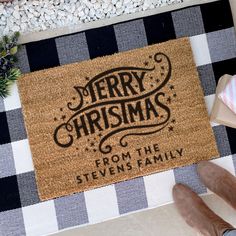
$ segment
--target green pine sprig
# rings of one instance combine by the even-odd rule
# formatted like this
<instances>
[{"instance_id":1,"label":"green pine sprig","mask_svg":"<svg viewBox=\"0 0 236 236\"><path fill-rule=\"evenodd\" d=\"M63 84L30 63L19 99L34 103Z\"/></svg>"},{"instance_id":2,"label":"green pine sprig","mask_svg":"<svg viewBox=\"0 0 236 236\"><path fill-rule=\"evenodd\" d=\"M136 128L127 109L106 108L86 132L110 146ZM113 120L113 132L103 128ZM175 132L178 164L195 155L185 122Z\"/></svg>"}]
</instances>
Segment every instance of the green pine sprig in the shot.
<instances>
[{"instance_id":1,"label":"green pine sprig","mask_svg":"<svg viewBox=\"0 0 236 236\"><path fill-rule=\"evenodd\" d=\"M12 85L17 79L21 74L20 70L14 66L17 61L17 57L16 54L18 50L19 46L17 44L20 33L18 31L11 36L3 36L2 40L0 42L0 97L4 98L10 95L10 88Z\"/></svg>"}]
</instances>

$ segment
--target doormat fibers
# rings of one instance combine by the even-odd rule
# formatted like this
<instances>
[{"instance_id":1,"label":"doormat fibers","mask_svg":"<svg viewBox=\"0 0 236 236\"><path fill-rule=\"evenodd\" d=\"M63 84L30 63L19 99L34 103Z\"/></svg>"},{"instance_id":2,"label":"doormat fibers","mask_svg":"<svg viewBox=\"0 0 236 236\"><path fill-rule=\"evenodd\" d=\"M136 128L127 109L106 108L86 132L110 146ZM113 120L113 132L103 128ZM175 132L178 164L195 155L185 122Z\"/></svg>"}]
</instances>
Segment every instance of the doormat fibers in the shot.
<instances>
[{"instance_id":1,"label":"doormat fibers","mask_svg":"<svg viewBox=\"0 0 236 236\"><path fill-rule=\"evenodd\" d=\"M193 59L190 42L186 37L164 43L96 59L27 74L18 80L18 85L35 168L40 200L45 200L106 185L163 170L194 163L214 157L219 157L213 133L209 121L198 76Z\"/></svg>"},{"instance_id":2,"label":"doormat fibers","mask_svg":"<svg viewBox=\"0 0 236 236\"><path fill-rule=\"evenodd\" d=\"M24 125L19 96L15 85L11 96L4 100L0 100L0 187L1 191L0 198L0 234L4 236L13 235L31 236L40 235L46 235L67 228L97 223L132 212L160 206L173 201L171 191L174 183L183 183L190 187L199 194L207 194L207 189L199 180L196 170L196 165L190 165L117 183L111 185L42 202L39 198L28 140ZM236 56L235 35L229 2L224 0L145 17L130 21L64 36L25 44L19 54L19 66L23 72L28 72L88 59L142 47L172 39L185 36L190 37L192 49L199 74L206 104L211 107L215 94L216 84L221 76L225 74L236 74ZM229 170L235 176L236 158L236 130L217 124L212 124L221 158L212 161Z\"/></svg>"}]
</instances>

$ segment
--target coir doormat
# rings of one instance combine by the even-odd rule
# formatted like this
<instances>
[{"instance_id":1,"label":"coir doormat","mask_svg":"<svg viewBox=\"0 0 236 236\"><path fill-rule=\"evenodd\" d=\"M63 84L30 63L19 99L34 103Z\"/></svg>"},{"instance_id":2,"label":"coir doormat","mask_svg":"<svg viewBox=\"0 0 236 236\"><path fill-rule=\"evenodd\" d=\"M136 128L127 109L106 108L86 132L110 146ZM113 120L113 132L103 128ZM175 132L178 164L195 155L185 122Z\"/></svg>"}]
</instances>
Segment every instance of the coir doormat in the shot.
<instances>
[{"instance_id":1,"label":"coir doormat","mask_svg":"<svg viewBox=\"0 0 236 236\"><path fill-rule=\"evenodd\" d=\"M212 130L210 126L199 80L193 59L190 43L186 37L164 43L105 57L27 74L20 78L18 82L25 120L35 167L38 187L40 198L44 200L85 190L176 167L190 164L219 156Z\"/></svg>"}]
</instances>

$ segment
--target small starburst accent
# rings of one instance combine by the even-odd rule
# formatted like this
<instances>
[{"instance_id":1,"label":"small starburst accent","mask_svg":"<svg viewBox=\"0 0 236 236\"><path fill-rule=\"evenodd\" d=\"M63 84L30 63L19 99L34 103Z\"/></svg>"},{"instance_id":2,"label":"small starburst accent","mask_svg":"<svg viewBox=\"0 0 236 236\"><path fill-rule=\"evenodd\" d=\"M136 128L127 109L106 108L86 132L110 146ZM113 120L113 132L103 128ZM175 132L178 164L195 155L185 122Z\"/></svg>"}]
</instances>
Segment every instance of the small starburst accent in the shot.
<instances>
[{"instance_id":1,"label":"small starburst accent","mask_svg":"<svg viewBox=\"0 0 236 236\"><path fill-rule=\"evenodd\" d=\"M177 121L174 119L173 118L171 122L174 123Z\"/></svg>"},{"instance_id":2,"label":"small starburst accent","mask_svg":"<svg viewBox=\"0 0 236 236\"><path fill-rule=\"evenodd\" d=\"M89 77L85 77L85 78L88 82L90 79Z\"/></svg>"},{"instance_id":3,"label":"small starburst accent","mask_svg":"<svg viewBox=\"0 0 236 236\"><path fill-rule=\"evenodd\" d=\"M163 118L165 116L161 115L160 118Z\"/></svg>"},{"instance_id":4,"label":"small starburst accent","mask_svg":"<svg viewBox=\"0 0 236 236\"><path fill-rule=\"evenodd\" d=\"M149 55L149 58L152 59L152 55Z\"/></svg>"},{"instance_id":5,"label":"small starburst accent","mask_svg":"<svg viewBox=\"0 0 236 236\"><path fill-rule=\"evenodd\" d=\"M92 150L95 152L98 150L94 149Z\"/></svg>"},{"instance_id":6,"label":"small starburst accent","mask_svg":"<svg viewBox=\"0 0 236 236\"><path fill-rule=\"evenodd\" d=\"M161 76L164 76L164 73L161 73Z\"/></svg>"},{"instance_id":7,"label":"small starburst accent","mask_svg":"<svg viewBox=\"0 0 236 236\"><path fill-rule=\"evenodd\" d=\"M60 118L64 121L66 118L66 116L64 115Z\"/></svg>"},{"instance_id":8,"label":"small starburst accent","mask_svg":"<svg viewBox=\"0 0 236 236\"><path fill-rule=\"evenodd\" d=\"M163 66L161 66L161 69L164 70L166 68Z\"/></svg>"},{"instance_id":9,"label":"small starburst accent","mask_svg":"<svg viewBox=\"0 0 236 236\"><path fill-rule=\"evenodd\" d=\"M168 128L169 131L173 131L173 126L171 126L169 127Z\"/></svg>"},{"instance_id":10,"label":"small starburst accent","mask_svg":"<svg viewBox=\"0 0 236 236\"><path fill-rule=\"evenodd\" d=\"M173 97L177 97L177 96L176 92L174 95L173 93Z\"/></svg>"},{"instance_id":11,"label":"small starburst accent","mask_svg":"<svg viewBox=\"0 0 236 236\"><path fill-rule=\"evenodd\" d=\"M63 108L60 108L60 111L63 111Z\"/></svg>"},{"instance_id":12,"label":"small starburst accent","mask_svg":"<svg viewBox=\"0 0 236 236\"><path fill-rule=\"evenodd\" d=\"M146 61L144 63L145 66L148 66L149 63Z\"/></svg>"},{"instance_id":13,"label":"small starburst accent","mask_svg":"<svg viewBox=\"0 0 236 236\"><path fill-rule=\"evenodd\" d=\"M169 88L172 90L174 89L174 86L172 85L171 84Z\"/></svg>"},{"instance_id":14,"label":"small starburst accent","mask_svg":"<svg viewBox=\"0 0 236 236\"><path fill-rule=\"evenodd\" d=\"M159 83L161 81L158 79L156 79L156 82Z\"/></svg>"},{"instance_id":15,"label":"small starburst accent","mask_svg":"<svg viewBox=\"0 0 236 236\"><path fill-rule=\"evenodd\" d=\"M89 151L89 150L86 146L85 151Z\"/></svg>"},{"instance_id":16,"label":"small starburst accent","mask_svg":"<svg viewBox=\"0 0 236 236\"><path fill-rule=\"evenodd\" d=\"M77 98L73 97L72 100L75 100Z\"/></svg>"},{"instance_id":17,"label":"small starburst accent","mask_svg":"<svg viewBox=\"0 0 236 236\"><path fill-rule=\"evenodd\" d=\"M55 116L54 121L57 121L57 118Z\"/></svg>"},{"instance_id":18,"label":"small starburst accent","mask_svg":"<svg viewBox=\"0 0 236 236\"><path fill-rule=\"evenodd\" d=\"M79 149L77 146L76 148L77 152Z\"/></svg>"},{"instance_id":19,"label":"small starburst accent","mask_svg":"<svg viewBox=\"0 0 236 236\"><path fill-rule=\"evenodd\" d=\"M167 102L171 103L171 97L168 97Z\"/></svg>"},{"instance_id":20,"label":"small starburst accent","mask_svg":"<svg viewBox=\"0 0 236 236\"><path fill-rule=\"evenodd\" d=\"M92 142L90 144L91 148L93 146L95 146L95 144L96 143Z\"/></svg>"},{"instance_id":21,"label":"small starburst accent","mask_svg":"<svg viewBox=\"0 0 236 236\"><path fill-rule=\"evenodd\" d=\"M150 77L151 81L153 78L151 75Z\"/></svg>"},{"instance_id":22,"label":"small starburst accent","mask_svg":"<svg viewBox=\"0 0 236 236\"><path fill-rule=\"evenodd\" d=\"M98 136L101 137L102 137L102 133L99 133Z\"/></svg>"},{"instance_id":23,"label":"small starburst accent","mask_svg":"<svg viewBox=\"0 0 236 236\"><path fill-rule=\"evenodd\" d=\"M153 87L153 84L151 84L150 87Z\"/></svg>"}]
</instances>

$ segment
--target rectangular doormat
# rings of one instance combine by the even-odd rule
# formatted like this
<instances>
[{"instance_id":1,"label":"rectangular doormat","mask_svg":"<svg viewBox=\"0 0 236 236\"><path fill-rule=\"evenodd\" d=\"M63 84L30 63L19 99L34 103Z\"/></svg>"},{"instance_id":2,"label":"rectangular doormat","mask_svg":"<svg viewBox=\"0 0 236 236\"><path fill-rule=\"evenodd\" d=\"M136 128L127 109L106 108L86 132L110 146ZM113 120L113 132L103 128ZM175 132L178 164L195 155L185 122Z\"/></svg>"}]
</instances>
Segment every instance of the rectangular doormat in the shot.
<instances>
[{"instance_id":1,"label":"rectangular doormat","mask_svg":"<svg viewBox=\"0 0 236 236\"><path fill-rule=\"evenodd\" d=\"M217 157L218 153L213 133L209 121L198 76L193 59L189 38L175 40L105 57L27 74L22 77L18 82L25 120L35 167L39 193L41 200L49 199L73 193L90 189L176 167L182 166Z\"/></svg>"}]
</instances>

